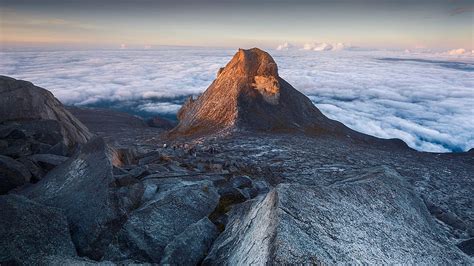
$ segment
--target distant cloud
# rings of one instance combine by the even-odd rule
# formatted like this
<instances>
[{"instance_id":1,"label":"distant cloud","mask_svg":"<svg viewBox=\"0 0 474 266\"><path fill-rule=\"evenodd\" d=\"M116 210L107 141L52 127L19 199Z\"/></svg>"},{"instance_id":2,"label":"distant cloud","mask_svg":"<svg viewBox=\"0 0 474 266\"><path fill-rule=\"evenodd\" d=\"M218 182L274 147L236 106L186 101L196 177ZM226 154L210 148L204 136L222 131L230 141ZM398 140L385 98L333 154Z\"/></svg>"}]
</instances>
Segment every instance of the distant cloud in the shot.
<instances>
[{"instance_id":1,"label":"distant cloud","mask_svg":"<svg viewBox=\"0 0 474 266\"><path fill-rule=\"evenodd\" d=\"M283 51L287 51L295 47L294 46L294 45L291 44L287 42L284 43L277 46L276 50Z\"/></svg>"},{"instance_id":2,"label":"distant cloud","mask_svg":"<svg viewBox=\"0 0 474 266\"><path fill-rule=\"evenodd\" d=\"M474 12L474 6L466 6L464 7L460 7L455 9L450 12L450 16L451 14L452 16L461 14L465 13Z\"/></svg>"},{"instance_id":3,"label":"distant cloud","mask_svg":"<svg viewBox=\"0 0 474 266\"><path fill-rule=\"evenodd\" d=\"M303 50L320 51L329 51L333 49L333 47L331 44L325 43L307 43L303 45Z\"/></svg>"},{"instance_id":4,"label":"distant cloud","mask_svg":"<svg viewBox=\"0 0 474 266\"><path fill-rule=\"evenodd\" d=\"M453 49L446 52L445 53L449 55L472 55L472 51L467 51L463 48L458 48L460 49Z\"/></svg>"},{"instance_id":5,"label":"distant cloud","mask_svg":"<svg viewBox=\"0 0 474 266\"><path fill-rule=\"evenodd\" d=\"M344 50L352 48L352 45L348 44L340 43L335 43L337 44L333 45L333 49L331 50L335 51Z\"/></svg>"},{"instance_id":6,"label":"distant cloud","mask_svg":"<svg viewBox=\"0 0 474 266\"><path fill-rule=\"evenodd\" d=\"M302 48L303 50L316 51L338 51L350 49L353 47L349 44L339 43L332 44L328 43L305 43Z\"/></svg>"},{"instance_id":7,"label":"distant cloud","mask_svg":"<svg viewBox=\"0 0 474 266\"><path fill-rule=\"evenodd\" d=\"M297 49L275 53L274 57L278 64L280 75L296 88L308 96L325 115L342 122L353 129L382 138L401 138L411 147L425 151L454 151L467 150L474 147L474 109L474 89L472 77L474 66L473 57L435 53L411 53L384 51L376 51L340 52L313 52ZM105 102L115 102L137 113L158 113L166 115L176 113L186 96L202 93L214 80L217 69L225 65L235 52L234 50L209 49L186 49L172 47L164 49L99 51L0 52L0 74L31 81L40 86L52 91L65 104L86 105L95 105ZM331 43L331 50L340 46Z\"/></svg>"},{"instance_id":8,"label":"distant cloud","mask_svg":"<svg viewBox=\"0 0 474 266\"><path fill-rule=\"evenodd\" d=\"M157 103L148 103L141 105L138 106L138 109L141 110L151 113L166 114L176 114L180 108L182 106L177 104L164 102L159 102Z\"/></svg>"},{"instance_id":9,"label":"distant cloud","mask_svg":"<svg viewBox=\"0 0 474 266\"><path fill-rule=\"evenodd\" d=\"M316 42L312 42L306 43L300 46L294 45L288 42L286 42L281 44L276 47L276 50L281 51L297 50L316 51L339 51L343 50L356 49L356 48L349 44L341 43L336 43L334 44L322 42L323 43Z\"/></svg>"},{"instance_id":10,"label":"distant cloud","mask_svg":"<svg viewBox=\"0 0 474 266\"><path fill-rule=\"evenodd\" d=\"M435 51L430 49L424 48L416 48L414 49L405 49L404 52L408 54L417 55L435 55L443 57L461 58L465 58L468 59L474 57L474 50L467 50L463 48L452 49L443 51Z\"/></svg>"}]
</instances>

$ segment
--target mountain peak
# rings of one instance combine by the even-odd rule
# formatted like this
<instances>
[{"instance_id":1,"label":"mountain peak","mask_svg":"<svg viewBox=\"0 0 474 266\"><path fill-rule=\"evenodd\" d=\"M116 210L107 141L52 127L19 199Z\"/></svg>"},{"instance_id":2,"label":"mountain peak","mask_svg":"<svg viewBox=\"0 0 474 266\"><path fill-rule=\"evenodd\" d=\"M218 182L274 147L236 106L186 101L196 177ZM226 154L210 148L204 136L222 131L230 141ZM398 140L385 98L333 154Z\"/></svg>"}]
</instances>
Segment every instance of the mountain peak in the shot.
<instances>
[{"instance_id":1,"label":"mountain peak","mask_svg":"<svg viewBox=\"0 0 474 266\"><path fill-rule=\"evenodd\" d=\"M220 74L244 76L250 77L261 76L269 77L267 76L278 77L278 71L276 62L273 59L267 52L263 51L258 48L254 48L246 50L244 49L239 49L238 51L227 65Z\"/></svg>"},{"instance_id":2,"label":"mountain peak","mask_svg":"<svg viewBox=\"0 0 474 266\"><path fill-rule=\"evenodd\" d=\"M205 92L196 99L189 99L183 106L178 114L179 122L178 126L171 131L171 135L190 135L211 133L226 129L237 129L267 131L291 130L306 131L310 130L319 132L326 131L333 132L338 130L345 131L345 127L340 123L326 118L312 103L307 97L295 89L278 75L278 68L276 62L268 53L257 48L245 50L240 48L226 66L218 71L217 77Z\"/></svg>"}]
</instances>

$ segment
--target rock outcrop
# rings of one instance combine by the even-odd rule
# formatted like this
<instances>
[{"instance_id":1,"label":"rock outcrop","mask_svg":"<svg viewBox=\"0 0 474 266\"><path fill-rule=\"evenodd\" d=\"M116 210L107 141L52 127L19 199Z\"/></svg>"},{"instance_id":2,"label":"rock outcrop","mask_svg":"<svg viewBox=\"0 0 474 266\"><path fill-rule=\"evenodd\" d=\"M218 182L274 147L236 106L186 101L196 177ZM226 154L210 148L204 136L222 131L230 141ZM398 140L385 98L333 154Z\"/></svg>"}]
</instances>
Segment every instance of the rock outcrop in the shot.
<instances>
[{"instance_id":1,"label":"rock outcrop","mask_svg":"<svg viewBox=\"0 0 474 266\"><path fill-rule=\"evenodd\" d=\"M0 265L30 265L32 257L42 257L51 256L72 257L77 255L69 233L69 228L64 212L58 209L42 205L23 197L16 195L4 195L0 197Z\"/></svg>"},{"instance_id":2,"label":"rock outcrop","mask_svg":"<svg viewBox=\"0 0 474 266\"><path fill-rule=\"evenodd\" d=\"M52 93L42 88L38 87L27 81L19 80L4 76L0 76L0 124L8 125L36 135L37 139L44 143L54 145L62 140L67 146L72 146L78 143L86 143L92 136L88 129L78 120L66 110L59 100L54 97Z\"/></svg>"},{"instance_id":3,"label":"rock outcrop","mask_svg":"<svg viewBox=\"0 0 474 266\"><path fill-rule=\"evenodd\" d=\"M201 241L206 242L209 235L198 234L202 227L198 225L193 226L193 224L208 216L218 204L219 196L216 190L209 181L193 182L184 182L180 181L167 184L162 182L158 179L158 183L160 188L156 193L151 195L152 198L131 214L113 242L109 247L104 259L119 261L129 259L159 263L165 254L165 248L179 235L187 230L189 234L196 234L196 245ZM173 253L181 244L176 242L167 249L166 254ZM189 236L181 236L183 242ZM202 249L198 244L197 252ZM171 262L173 258L168 258L167 260ZM206 229L207 233L213 230ZM155 185L154 188L159 187Z\"/></svg>"},{"instance_id":4,"label":"rock outcrop","mask_svg":"<svg viewBox=\"0 0 474 266\"><path fill-rule=\"evenodd\" d=\"M126 214L136 207L140 200L143 186L130 184L130 186L120 186L114 178L113 172L114 162L118 162L116 156L116 152L105 144L101 138L94 138L86 144L67 161L51 171L41 180L36 184L24 187L18 193L42 204L64 210L71 228L72 239L80 255L86 255L92 258L98 259L102 257L104 250L115 234L120 229Z\"/></svg>"},{"instance_id":5,"label":"rock outcrop","mask_svg":"<svg viewBox=\"0 0 474 266\"><path fill-rule=\"evenodd\" d=\"M363 170L348 174L344 179L336 180L329 186L312 186L296 184L280 184L265 197L243 204L232 211L226 230L219 236L204 263L211 265L244 265L257 264L298 265L336 263L359 264L469 264L469 259L450 243L428 211L422 200L399 174L390 168L382 167Z\"/></svg>"},{"instance_id":6,"label":"rock outcrop","mask_svg":"<svg viewBox=\"0 0 474 266\"><path fill-rule=\"evenodd\" d=\"M0 155L0 194L6 194L10 190L14 188L25 184L29 182L31 178L31 174L29 170L24 165L17 161L9 157Z\"/></svg>"},{"instance_id":7,"label":"rock outcrop","mask_svg":"<svg viewBox=\"0 0 474 266\"><path fill-rule=\"evenodd\" d=\"M37 182L50 170L65 161L78 144L84 144L93 136L85 126L65 109L63 105L48 91L36 86L29 82L15 79L8 77L0 76L0 194L4 194L12 189L30 182ZM5 164L6 160L10 160L9 164Z\"/></svg>"},{"instance_id":8,"label":"rock outcrop","mask_svg":"<svg viewBox=\"0 0 474 266\"><path fill-rule=\"evenodd\" d=\"M171 135L196 135L216 132L228 129L246 129L268 131L300 131L318 133L344 133L349 130L339 122L328 119L317 109L307 97L295 89L278 75L278 68L272 57L267 53L257 48L246 50L240 49L223 69L219 70L217 77L205 92L196 99L189 98L178 113L179 124L171 133Z\"/></svg>"}]
</instances>

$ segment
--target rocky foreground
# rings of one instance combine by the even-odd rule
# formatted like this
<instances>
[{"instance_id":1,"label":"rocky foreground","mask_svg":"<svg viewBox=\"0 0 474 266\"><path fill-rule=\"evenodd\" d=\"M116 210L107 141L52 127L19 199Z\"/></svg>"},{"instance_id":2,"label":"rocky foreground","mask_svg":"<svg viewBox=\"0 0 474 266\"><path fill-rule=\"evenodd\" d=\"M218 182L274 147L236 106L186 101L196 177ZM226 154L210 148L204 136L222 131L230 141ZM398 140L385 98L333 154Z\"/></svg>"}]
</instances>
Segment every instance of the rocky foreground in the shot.
<instances>
[{"instance_id":1,"label":"rocky foreground","mask_svg":"<svg viewBox=\"0 0 474 266\"><path fill-rule=\"evenodd\" d=\"M473 264L474 246L474 178L474 153L435 154L414 151L398 140L383 140L361 134L325 117L307 98L278 76L277 66L269 54L257 49L238 52L205 93L198 98L188 100L179 113L180 124L172 130L150 127L139 118L109 110L65 108L48 92L27 82L0 76L0 198L0 264L126 264L141 263L181 265L316 264Z\"/></svg>"}]
</instances>

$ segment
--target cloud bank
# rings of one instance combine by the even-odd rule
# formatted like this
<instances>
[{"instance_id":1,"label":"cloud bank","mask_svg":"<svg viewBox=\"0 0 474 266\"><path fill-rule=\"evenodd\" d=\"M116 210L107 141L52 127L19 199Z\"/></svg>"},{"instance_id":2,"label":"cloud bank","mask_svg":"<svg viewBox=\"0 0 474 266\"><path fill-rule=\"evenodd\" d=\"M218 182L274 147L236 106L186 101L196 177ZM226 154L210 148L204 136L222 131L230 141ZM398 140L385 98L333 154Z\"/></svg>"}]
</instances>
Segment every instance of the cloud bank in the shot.
<instances>
[{"instance_id":1,"label":"cloud bank","mask_svg":"<svg viewBox=\"0 0 474 266\"><path fill-rule=\"evenodd\" d=\"M448 55L464 55L468 56L470 55L472 56L474 54L473 51L468 51L463 48L458 48L460 49L455 49L449 50L446 52L444 52Z\"/></svg>"},{"instance_id":2,"label":"cloud bank","mask_svg":"<svg viewBox=\"0 0 474 266\"><path fill-rule=\"evenodd\" d=\"M294 45L291 44L287 42L284 43L277 46L276 50L281 51L287 51L294 48Z\"/></svg>"},{"instance_id":3,"label":"cloud bank","mask_svg":"<svg viewBox=\"0 0 474 266\"><path fill-rule=\"evenodd\" d=\"M278 51L271 52L278 64L280 75L310 98L324 114L345 124L355 130L383 138L399 138L417 150L442 152L467 150L474 147L474 60L463 58L459 59L457 55L426 53L420 54L380 51L348 51L343 49L337 53L311 53L296 49L290 49L291 45L285 45ZM154 50L78 51L42 52L0 52L0 74L31 81L51 91L66 104L116 107L139 114L163 114L167 116L175 114L186 97L203 92L214 79L218 69L226 64L235 51L214 49L179 49L170 47Z\"/></svg>"},{"instance_id":4,"label":"cloud bank","mask_svg":"<svg viewBox=\"0 0 474 266\"><path fill-rule=\"evenodd\" d=\"M316 51L320 52L323 51L335 51L350 50L355 49L357 48L349 44L341 43L336 43L334 44L322 42L323 43L313 42L306 43L299 47L297 46L287 42L284 43L277 46L276 50L281 51L297 50Z\"/></svg>"}]
</instances>

